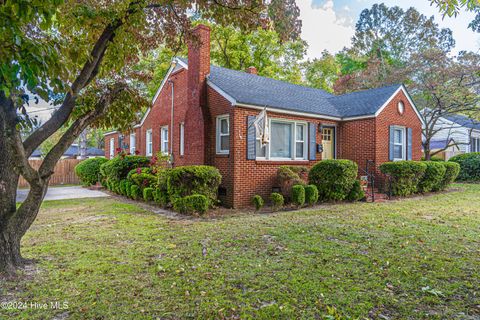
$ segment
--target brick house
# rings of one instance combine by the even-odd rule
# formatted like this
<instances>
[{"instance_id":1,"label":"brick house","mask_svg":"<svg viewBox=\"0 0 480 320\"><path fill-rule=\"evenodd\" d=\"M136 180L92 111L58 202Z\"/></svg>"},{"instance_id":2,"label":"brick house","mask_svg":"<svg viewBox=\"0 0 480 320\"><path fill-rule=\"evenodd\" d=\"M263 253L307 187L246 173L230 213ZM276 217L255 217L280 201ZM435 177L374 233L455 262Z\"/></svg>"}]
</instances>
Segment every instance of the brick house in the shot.
<instances>
[{"instance_id":1,"label":"brick house","mask_svg":"<svg viewBox=\"0 0 480 320\"><path fill-rule=\"evenodd\" d=\"M250 205L251 198L255 193L267 198L276 184L276 170L281 164L311 166L323 159L343 158L357 162L360 168L364 168L368 159L379 165L385 161L408 159L419 160L422 153L421 137L422 123L419 113L403 85L397 85L336 96L322 90L305 87L259 76L253 66L245 72L210 65L210 29L202 24L194 29L200 40L198 44L189 46L188 59L175 58L153 101L152 106L145 114L140 123L127 133L110 132L105 135L105 154L107 158L113 157L118 147L133 153L136 149L143 155L151 156L160 151L171 155L174 166L208 164L217 167L222 175L222 184L218 195L223 204L230 207L242 207ZM256 139L254 126L248 126L266 105L270 125L270 143L262 148Z\"/></svg>"}]
</instances>

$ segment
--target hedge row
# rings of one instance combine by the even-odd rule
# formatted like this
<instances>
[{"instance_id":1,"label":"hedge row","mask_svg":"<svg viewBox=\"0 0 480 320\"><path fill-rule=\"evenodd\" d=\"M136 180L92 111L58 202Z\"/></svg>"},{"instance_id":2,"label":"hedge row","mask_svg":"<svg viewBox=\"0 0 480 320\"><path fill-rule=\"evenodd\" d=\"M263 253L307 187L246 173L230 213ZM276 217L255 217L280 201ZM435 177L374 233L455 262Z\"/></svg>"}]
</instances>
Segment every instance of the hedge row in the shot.
<instances>
[{"instance_id":1,"label":"hedge row","mask_svg":"<svg viewBox=\"0 0 480 320\"><path fill-rule=\"evenodd\" d=\"M460 172L459 172L457 180L461 181L470 182L480 182L480 152L475 152L471 153L463 154L455 156L449 159L449 162L457 163L460 167Z\"/></svg>"},{"instance_id":2,"label":"hedge row","mask_svg":"<svg viewBox=\"0 0 480 320\"><path fill-rule=\"evenodd\" d=\"M456 178L460 169L459 165L453 162L431 161L399 161L395 162L388 162L380 165L381 172L389 176L392 196L407 196L416 193L424 193L434 191L445 190Z\"/></svg>"},{"instance_id":3,"label":"hedge row","mask_svg":"<svg viewBox=\"0 0 480 320\"><path fill-rule=\"evenodd\" d=\"M140 156L120 155L101 165L102 183L111 191L137 200L153 201L164 207L171 207L175 210L184 213L196 213L203 214L210 208L215 206L218 202L217 197L218 188L221 182L221 176L217 168L209 166L187 166L170 169L153 165L150 159Z\"/></svg>"}]
</instances>

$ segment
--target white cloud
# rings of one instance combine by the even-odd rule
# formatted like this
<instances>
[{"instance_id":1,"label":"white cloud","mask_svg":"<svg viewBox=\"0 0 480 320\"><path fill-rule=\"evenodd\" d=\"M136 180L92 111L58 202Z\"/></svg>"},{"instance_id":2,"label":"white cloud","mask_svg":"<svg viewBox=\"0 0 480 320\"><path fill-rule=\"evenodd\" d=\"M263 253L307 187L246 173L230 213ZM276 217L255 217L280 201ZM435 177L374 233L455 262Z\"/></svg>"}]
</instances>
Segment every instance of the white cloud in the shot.
<instances>
[{"instance_id":1,"label":"white cloud","mask_svg":"<svg viewBox=\"0 0 480 320\"><path fill-rule=\"evenodd\" d=\"M334 53L339 51L350 44L351 39L354 34L354 26L351 20L345 16L339 16L334 10L334 4L332 0L328 0L324 4L320 6L312 4L312 0L297 0L297 4L300 9L300 18L302 21L302 38L308 43L309 47L307 54L308 58L320 57L323 50L327 50Z\"/></svg>"}]
</instances>

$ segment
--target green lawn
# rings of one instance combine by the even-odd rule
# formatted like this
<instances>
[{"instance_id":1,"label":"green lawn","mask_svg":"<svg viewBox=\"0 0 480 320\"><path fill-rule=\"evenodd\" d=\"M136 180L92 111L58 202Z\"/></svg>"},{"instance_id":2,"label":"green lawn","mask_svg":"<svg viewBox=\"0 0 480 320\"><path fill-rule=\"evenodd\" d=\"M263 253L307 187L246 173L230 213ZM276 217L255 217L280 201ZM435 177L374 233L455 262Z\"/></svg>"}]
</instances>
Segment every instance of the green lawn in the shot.
<instances>
[{"instance_id":1,"label":"green lawn","mask_svg":"<svg viewBox=\"0 0 480 320\"><path fill-rule=\"evenodd\" d=\"M88 199L46 202L34 225L24 239L23 252L26 257L39 259L36 272L29 271L22 281L4 283L0 289L3 300L48 303L56 301L69 303L67 311L51 309L0 310L5 315L28 319L49 319L58 314L71 319L142 319L229 318L342 319L346 318L401 319L478 319L480 315L480 185L456 185L461 191L415 199L375 204L365 203L325 206L318 209L270 214L245 214L218 218L170 220L113 199Z\"/></svg>"}]
</instances>

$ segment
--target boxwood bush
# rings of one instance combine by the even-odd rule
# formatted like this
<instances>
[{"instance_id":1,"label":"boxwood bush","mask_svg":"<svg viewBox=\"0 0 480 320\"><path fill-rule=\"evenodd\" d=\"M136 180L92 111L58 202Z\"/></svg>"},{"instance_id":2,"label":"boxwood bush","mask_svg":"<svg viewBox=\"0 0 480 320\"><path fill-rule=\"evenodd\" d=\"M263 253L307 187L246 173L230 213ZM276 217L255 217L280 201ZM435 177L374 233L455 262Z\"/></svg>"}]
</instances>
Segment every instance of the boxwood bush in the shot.
<instances>
[{"instance_id":1,"label":"boxwood bush","mask_svg":"<svg viewBox=\"0 0 480 320\"><path fill-rule=\"evenodd\" d=\"M207 197L203 195L199 194L195 194L187 196L180 198L176 198L173 203L173 207L175 211L182 213L190 214L197 213L201 215L205 214L208 210L209 206L209 201Z\"/></svg>"},{"instance_id":2,"label":"boxwood bush","mask_svg":"<svg viewBox=\"0 0 480 320\"><path fill-rule=\"evenodd\" d=\"M270 197L273 211L277 211L284 206L284 198L282 194L274 192L275 193L272 193Z\"/></svg>"},{"instance_id":3,"label":"boxwood bush","mask_svg":"<svg viewBox=\"0 0 480 320\"><path fill-rule=\"evenodd\" d=\"M254 204L256 212L257 211L259 211L264 206L264 202L263 198L259 195L255 195L252 199L252 203Z\"/></svg>"},{"instance_id":4,"label":"boxwood bush","mask_svg":"<svg viewBox=\"0 0 480 320\"><path fill-rule=\"evenodd\" d=\"M450 162L454 162L460 164L460 171L458 175L457 180L461 181L472 182L476 182L480 181L480 152L474 152L472 153L468 153L455 156L449 159Z\"/></svg>"},{"instance_id":5,"label":"boxwood bush","mask_svg":"<svg viewBox=\"0 0 480 320\"><path fill-rule=\"evenodd\" d=\"M419 182L422 178L425 173L427 165L423 162L417 161L399 161L395 162L387 162L380 165L380 171L385 174L390 176L391 182L391 189L392 195L399 196L405 196L410 195L417 192L417 186Z\"/></svg>"},{"instance_id":6,"label":"boxwood bush","mask_svg":"<svg viewBox=\"0 0 480 320\"><path fill-rule=\"evenodd\" d=\"M139 200L142 196L142 194L139 186L135 185L131 185L130 194L131 198L135 200Z\"/></svg>"},{"instance_id":7,"label":"boxwood bush","mask_svg":"<svg viewBox=\"0 0 480 320\"><path fill-rule=\"evenodd\" d=\"M75 172L84 186L89 186L93 185L97 183L101 177L100 172L100 166L108 161L108 159L98 157L100 158L94 158L86 159L82 161L75 166Z\"/></svg>"},{"instance_id":8,"label":"boxwood bush","mask_svg":"<svg viewBox=\"0 0 480 320\"><path fill-rule=\"evenodd\" d=\"M305 187L305 199L307 204L311 206L317 203L319 196L317 187L314 185L308 185L306 186Z\"/></svg>"},{"instance_id":9,"label":"boxwood bush","mask_svg":"<svg viewBox=\"0 0 480 320\"><path fill-rule=\"evenodd\" d=\"M280 166L277 171L277 180L280 187L281 193L284 197L284 198L291 199L292 195L292 187L295 185L306 185L308 177L308 168L304 166L288 166Z\"/></svg>"},{"instance_id":10,"label":"boxwood bush","mask_svg":"<svg viewBox=\"0 0 480 320\"><path fill-rule=\"evenodd\" d=\"M352 188L346 198L346 200L354 202L357 201L361 200L365 198L365 193L361 186L360 181L356 179L352 187Z\"/></svg>"},{"instance_id":11,"label":"boxwood bush","mask_svg":"<svg viewBox=\"0 0 480 320\"><path fill-rule=\"evenodd\" d=\"M153 201L153 193L154 189L150 187L147 187L143 189L143 199L146 201Z\"/></svg>"},{"instance_id":12,"label":"boxwood bush","mask_svg":"<svg viewBox=\"0 0 480 320\"><path fill-rule=\"evenodd\" d=\"M155 187L158 179L153 168L149 167L145 167L141 168L136 168L131 170L127 175L127 179L133 184L135 184L139 186L141 190L148 187Z\"/></svg>"},{"instance_id":13,"label":"boxwood bush","mask_svg":"<svg viewBox=\"0 0 480 320\"><path fill-rule=\"evenodd\" d=\"M150 163L150 159L144 156L130 155L119 155L104 163L100 167L100 172L104 178L115 181L119 181L123 179L127 178L128 173L133 169L143 167L148 167Z\"/></svg>"},{"instance_id":14,"label":"boxwood bush","mask_svg":"<svg viewBox=\"0 0 480 320\"><path fill-rule=\"evenodd\" d=\"M460 171L460 166L458 163L454 162L442 162L442 166L443 164L445 168L446 169L445 174L442 180L438 186L434 188L434 191L443 190L447 189L450 184L454 182L458 175Z\"/></svg>"},{"instance_id":15,"label":"boxwood bush","mask_svg":"<svg viewBox=\"0 0 480 320\"><path fill-rule=\"evenodd\" d=\"M291 196L293 204L294 204L298 207L300 207L304 205L305 201L305 187L302 185L294 185L292 188L292 196Z\"/></svg>"},{"instance_id":16,"label":"boxwood bush","mask_svg":"<svg viewBox=\"0 0 480 320\"><path fill-rule=\"evenodd\" d=\"M440 187L440 185L443 180L446 171L446 167L441 162L431 161L424 161L423 163L427 166L424 174L420 180L418 184L417 191L422 193L429 192L436 189L437 191Z\"/></svg>"},{"instance_id":17,"label":"boxwood bush","mask_svg":"<svg viewBox=\"0 0 480 320\"><path fill-rule=\"evenodd\" d=\"M168 204L168 195L165 189L156 188L153 192L153 201L154 201L163 207L166 207Z\"/></svg>"},{"instance_id":18,"label":"boxwood bush","mask_svg":"<svg viewBox=\"0 0 480 320\"><path fill-rule=\"evenodd\" d=\"M312 167L309 173L309 182L317 187L320 199L325 201L332 200L342 200L346 199L356 180L358 170L358 166L355 162L348 160L323 160Z\"/></svg>"},{"instance_id":19,"label":"boxwood bush","mask_svg":"<svg viewBox=\"0 0 480 320\"><path fill-rule=\"evenodd\" d=\"M206 196L210 206L217 204L217 198L218 188L221 182L221 175L218 169L211 166L200 165L198 166L183 166L169 169L167 174L167 185L169 198L172 203L177 199L196 194L202 195Z\"/></svg>"}]
</instances>

